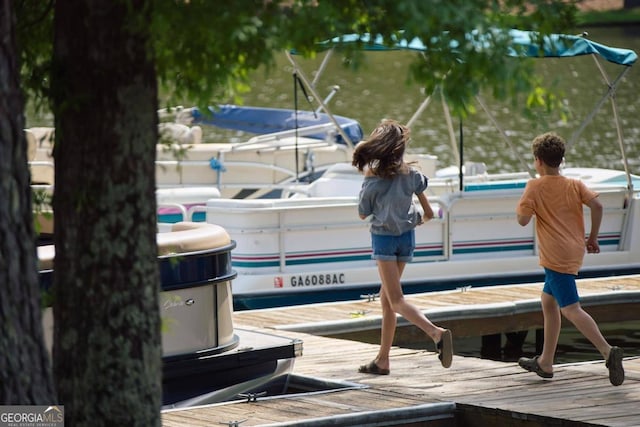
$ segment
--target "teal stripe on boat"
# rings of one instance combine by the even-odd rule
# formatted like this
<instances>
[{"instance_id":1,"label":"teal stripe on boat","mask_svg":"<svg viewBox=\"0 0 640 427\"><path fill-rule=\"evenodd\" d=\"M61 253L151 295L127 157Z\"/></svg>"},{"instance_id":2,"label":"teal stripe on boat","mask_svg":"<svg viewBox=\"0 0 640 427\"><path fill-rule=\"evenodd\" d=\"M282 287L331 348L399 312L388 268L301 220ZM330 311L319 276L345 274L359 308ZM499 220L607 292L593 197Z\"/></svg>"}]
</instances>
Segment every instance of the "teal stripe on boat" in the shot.
<instances>
[{"instance_id":1,"label":"teal stripe on boat","mask_svg":"<svg viewBox=\"0 0 640 427\"><path fill-rule=\"evenodd\" d=\"M444 251L440 250L417 250L419 251L414 251L414 257L425 257L438 256L442 256Z\"/></svg>"},{"instance_id":2,"label":"teal stripe on boat","mask_svg":"<svg viewBox=\"0 0 640 427\"><path fill-rule=\"evenodd\" d=\"M527 244L523 245L514 245L498 246L487 248L488 247L468 248L464 248L462 249L454 247L453 252L455 254L483 253L508 252L514 251L529 250L533 250L534 246L531 244Z\"/></svg>"},{"instance_id":3,"label":"teal stripe on boat","mask_svg":"<svg viewBox=\"0 0 640 427\"><path fill-rule=\"evenodd\" d=\"M181 213L178 213L174 214L162 214L158 215L158 222L163 223L171 223L171 224L183 221L183 217Z\"/></svg>"},{"instance_id":4,"label":"teal stripe on boat","mask_svg":"<svg viewBox=\"0 0 640 427\"><path fill-rule=\"evenodd\" d=\"M252 268L275 267L279 267L279 261L236 261L232 260L232 266L235 267Z\"/></svg>"},{"instance_id":5,"label":"teal stripe on boat","mask_svg":"<svg viewBox=\"0 0 640 427\"><path fill-rule=\"evenodd\" d=\"M206 221L206 212L194 212L192 216L192 221L197 222L202 222Z\"/></svg>"},{"instance_id":6,"label":"teal stripe on boat","mask_svg":"<svg viewBox=\"0 0 640 427\"><path fill-rule=\"evenodd\" d=\"M304 259L286 260L285 264L288 266L299 265L305 265L326 263L335 262L346 262L366 260L371 260L371 255L358 255L360 256L338 257L328 257L308 259ZM235 267L254 268L275 267L279 266L279 261L232 261L232 265Z\"/></svg>"},{"instance_id":7,"label":"teal stripe on boat","mask_svg":"<svg viewBox=\"0 0 640 427\"><path fill-rule=\"evenodd\" d=\"M157 215L157 221L161 223L171 223L171 224L183 221L185 220L181 213L173 213L169 214L161 214ZM190 221L197 222L204 222L206 219L206 212L195 212L192 216L192 220Z\"/></svg>"},{"instance_id":8,"label":"teal stripe on boat","mask_svg":"<svg viewBox=\"0 0 640 427\"><path fill-rule=\"evenodd\" d=\"M464 190L469 192L476 191L493 190L516 189L524 188L526 184L526 180L525 182L506 182L488 183L468 184L464 186Z\"/></svg>"},{"instance_id":9,"label":"teal stripe on boat","mask_svg":"<svg viewBox=\"0 0 640 427\"><path fill-rule=\"evenodd\" d=\"M618 239L603 239L605 240L599 239L598 242L600 246L609 246L613 245L618 246L620 242L620 240Z\"/></svg>"},{"instance_id":10,"label":"teal stripe on boat","mask_svg":"<svg viewBox=\"0 0 640 427\"><path fill-rule=\"evenodd\" d=\"M314 264L334 262L345 262L367 260L371 260L371 255L369 254L367 255L359 255L339 257L327 257L307 259L301 259L287 260L285 265L297 265Z\"/></svg>"}]
</instances>

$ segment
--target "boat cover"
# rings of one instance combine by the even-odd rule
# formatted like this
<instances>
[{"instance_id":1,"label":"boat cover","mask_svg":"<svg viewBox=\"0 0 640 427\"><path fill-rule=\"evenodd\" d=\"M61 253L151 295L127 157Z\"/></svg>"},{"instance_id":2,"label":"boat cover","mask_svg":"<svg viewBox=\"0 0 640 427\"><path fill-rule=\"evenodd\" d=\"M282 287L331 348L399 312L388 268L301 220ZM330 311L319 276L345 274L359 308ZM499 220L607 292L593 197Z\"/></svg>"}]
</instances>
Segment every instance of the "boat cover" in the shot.
<instances>
[{"instance_id":1,"label":"boat cover","mask_svg":"<svg viewBox=\"0 0 640 427\"><path fill-rule=\"evenodd\" d=\"M206 124L226 129L245 131L255 134L266 134L323 124L332 122L327 114L310 111L297 111L297 123L295 110L262 107L240 106L227 104L209 108L209 114L205 114L194 108L192 112L194 123ZM354 144L363 139L363 131L360 125L356 120L341 116L334 115L336 120ZM320 133L304 136L317 139L324 139L327 133ZM344 143L342 136L337 134L337 142Z\"/></svg>"},{"instance_id":2,"label":"boat cover","mask_svg":"<svg viewBox=\"0 0 640 427\"><path fill-rule=\"evenodd\" d=\"M511 41L508 51L508 56L537 58L544 57L571 57L590 54L596 54L608 61L619 65L631 66L637 59L637 55L633 50L621 48L610 47L587 39L581 36L561 34L552 34L544 36L542 46L539 39L539 33L513 29L508 31ZM392 42L386 42L380 34L372 39L369 33L363 34L349 34L336 37L320 43L321 47L328 48L336 46L351 44L359 44L358 48L364 50L406 50L424 51L428 49L418 37L411 40L400 38ZM468 40L481 46L481 37L474 36L471 32Z\"/></svg>"}]
</instances>

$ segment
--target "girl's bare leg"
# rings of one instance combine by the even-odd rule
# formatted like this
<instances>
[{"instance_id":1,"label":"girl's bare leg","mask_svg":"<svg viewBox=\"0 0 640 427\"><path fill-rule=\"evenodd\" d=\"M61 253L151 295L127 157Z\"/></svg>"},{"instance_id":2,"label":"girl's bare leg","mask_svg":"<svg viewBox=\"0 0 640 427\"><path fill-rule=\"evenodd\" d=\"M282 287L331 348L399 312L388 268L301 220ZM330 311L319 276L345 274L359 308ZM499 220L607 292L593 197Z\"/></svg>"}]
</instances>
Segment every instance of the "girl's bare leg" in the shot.
<instances>
[{"instance_id":1,"label":"girl's bare leg","mask_svg":"<svg viewBox=\"0 0 640 427\"><path fill-rule=\"evenodd\" d=\"M382 321L380 346L378 354L375 360L377 366L382 369L389 369L390 362L389 361L390 350L393 343L397 322L397 318L385 291L385 287L382 285L380 293L380 301L381 303L383 316Z\"/></svg>"},{"instance_id":2,"label":"girl's bare leg","mask_svg":"<svg viewBox=\"0 0 640 427\"><path fill-rule=\"evenodd\" d=\"M406 301L403 294L400 281L406 263L393 261L384 261L378 260L378 269L382 284L381 296L384 294L392 312L400 314L407 320L425 332L435 342L439 342L445 329L438 327L428 320L424 314L415 306ZM383 317L384 315L384 305L383 307ZM386 320L383 319L383 325Z\"/></svg>"}]
</instances>

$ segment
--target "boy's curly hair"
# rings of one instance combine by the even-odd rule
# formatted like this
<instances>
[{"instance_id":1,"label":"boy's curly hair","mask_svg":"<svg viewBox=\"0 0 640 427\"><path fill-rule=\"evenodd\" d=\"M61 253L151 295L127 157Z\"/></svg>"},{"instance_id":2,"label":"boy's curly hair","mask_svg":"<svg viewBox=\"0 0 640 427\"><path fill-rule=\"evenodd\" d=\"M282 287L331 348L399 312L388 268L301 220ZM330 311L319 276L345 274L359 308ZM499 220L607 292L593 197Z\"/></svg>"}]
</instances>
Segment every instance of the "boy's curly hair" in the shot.
<instances>
[{"instance_id":1,"label":"boy's curly hair","mask_svg":"<svg viewBox=\"0 0 640 427\"><path fill-rule=\"evenodd\" d=\"M410 139L410 129L394 120L386 119L381 122L372 132L367 140L357 145L353 154L352 165L362 172L367 165L374 175L384 178L390 178L401 172L405 166L403 159L406 147Z\"/></svg>"},{"instance_id":2,"label":"boy's curly hair","mask_svg":"<svg viewBox=\"0 0 640 427\"><path fill-rule=\"evenodd\" d=\"M540 160L550 167L559 167L565 155L565 142L562 137L552 132L548 132L538 136L533 140L532 149L534 157Z\"/></svg>"}]
</instances>

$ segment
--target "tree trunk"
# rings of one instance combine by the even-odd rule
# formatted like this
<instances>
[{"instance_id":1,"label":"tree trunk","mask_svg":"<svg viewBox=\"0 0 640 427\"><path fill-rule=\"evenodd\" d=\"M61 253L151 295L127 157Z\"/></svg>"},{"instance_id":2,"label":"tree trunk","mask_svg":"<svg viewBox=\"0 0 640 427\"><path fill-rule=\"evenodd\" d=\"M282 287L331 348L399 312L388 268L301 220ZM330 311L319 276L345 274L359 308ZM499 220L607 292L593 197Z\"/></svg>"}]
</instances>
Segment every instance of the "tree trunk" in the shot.
<instances>
[{"instance_id":1,"label":"tree trunk","mask_svg":"<svg viewBox=\"0 0 640 427\"><path fill-rule=\"evenodd\" d=\"M54 286L54 373L61 402L65 407L65 418L72 426L149 426L160 425L161 387L161 347L158 299L159 281L156 238L155 149L157 138L157 87L150 36L151 0L66 0L55 2L54 46L52 83L56 133L55 148L54 240L56 247Z\"/></svg>"},{"instance_id":2,"label":"tree trunk","mask_svg":"<svg viewBox=\"0 0 640 427\"><path fill-rule=\"evenodd\" d=\"M37 268L36 247L32 216L30 179L27 164L27 143L24 133L24 99L20 88L18 54L15 38L15 17L12 8L13 0L0 0L0 405L47 405L56 404L49 357L44 343Z\"/></svg>"}]
</instances>

